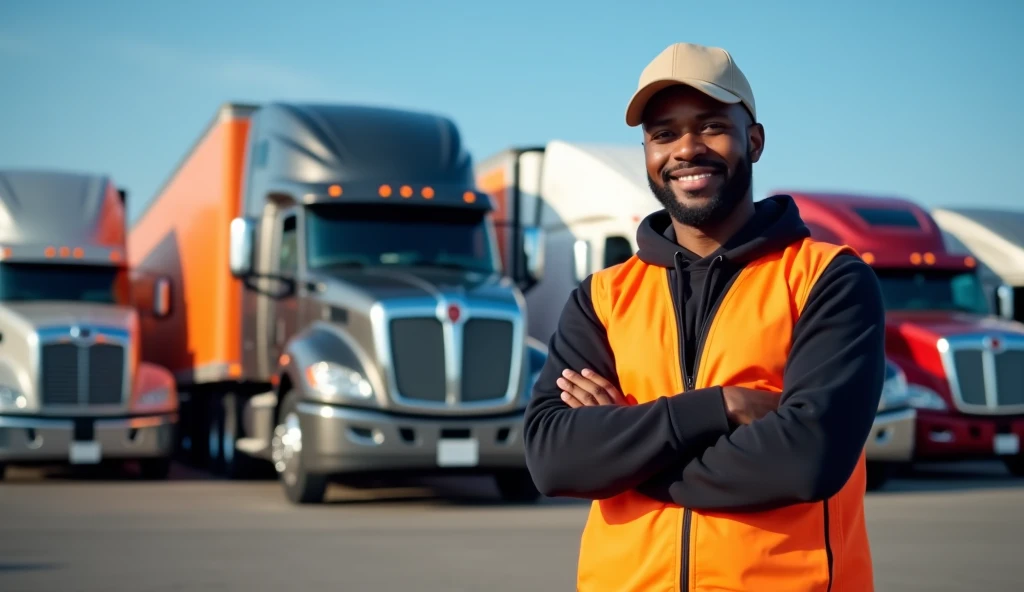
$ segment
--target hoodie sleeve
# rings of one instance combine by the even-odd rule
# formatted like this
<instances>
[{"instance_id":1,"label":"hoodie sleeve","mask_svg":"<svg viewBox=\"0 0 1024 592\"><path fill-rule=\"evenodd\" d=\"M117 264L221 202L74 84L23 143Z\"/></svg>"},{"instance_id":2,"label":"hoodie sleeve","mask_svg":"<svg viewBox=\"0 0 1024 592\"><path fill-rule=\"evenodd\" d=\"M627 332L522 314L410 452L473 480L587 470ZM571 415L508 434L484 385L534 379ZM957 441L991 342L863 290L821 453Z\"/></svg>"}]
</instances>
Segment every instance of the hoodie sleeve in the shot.
<instances>
[{"instance_id":1,"label":"hoodie sleeve","mask_svg":"<svg viewBox=\"0 0 1024 592\"><path fill-rule=\"evenodd\" d=\"M556 331L550 340L547 360L539 375L525 414L524 438L527 465L538 488L544 495L599 499L610 497L631 489L678 460L681 455L692 455L730 430L720 387L688 392L686 396L664 397L646 404L593 406L574 409L562 401L556 381L567 368L579 371L587 367L619 386L614 360L603 325L595 312L591 299L591 275L570 296L562 312Z\"/></svg>"},{"instance_id":2,"label":"hoodie sleeve","mask_svg":"<svg viewBox=\"0 0 1024 592\"><path fill-rule=\"evenodd\" d=\"M719 438L715 444L636 487L638 491L657 500L701 510L759 511L796 503L819 501L835 495L848 480L858 462L876 414L884 378L884 310L879 283L872 269L856 256L844 255L836 258L818 280L794 329L793 342L784 373L784 388L777 411Z\"/></svg>"}]
</instances>

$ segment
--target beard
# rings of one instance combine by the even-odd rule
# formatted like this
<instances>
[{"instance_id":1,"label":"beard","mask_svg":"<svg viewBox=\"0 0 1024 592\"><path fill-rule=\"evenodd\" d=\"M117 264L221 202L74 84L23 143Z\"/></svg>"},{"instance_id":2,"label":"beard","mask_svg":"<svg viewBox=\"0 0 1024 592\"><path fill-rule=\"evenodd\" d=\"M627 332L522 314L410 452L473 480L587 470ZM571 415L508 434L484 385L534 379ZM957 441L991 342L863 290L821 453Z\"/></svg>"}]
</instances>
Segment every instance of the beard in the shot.
<instances>
[{"instance_id":1,"label":"beard","mask_svg":"<svg viewBox=\"0 0 1024 592\"><path fill-rule=\"evenodd\" d=\"M752 160L748 156L740 161L735 172L731 175L716 193L705 199L698 205L684 205L671 188L669 174L671 170L662 171L662 185L657 185L648 173L649 187L656 198L663 206L672 218L684 225L700 229L715 226L723 222L746 196L751 186L752 176ZM727 170L723 164L716 162L697 161L688 164L688 166L707 166L723 172Z\"/></svg>"}]
</instances>

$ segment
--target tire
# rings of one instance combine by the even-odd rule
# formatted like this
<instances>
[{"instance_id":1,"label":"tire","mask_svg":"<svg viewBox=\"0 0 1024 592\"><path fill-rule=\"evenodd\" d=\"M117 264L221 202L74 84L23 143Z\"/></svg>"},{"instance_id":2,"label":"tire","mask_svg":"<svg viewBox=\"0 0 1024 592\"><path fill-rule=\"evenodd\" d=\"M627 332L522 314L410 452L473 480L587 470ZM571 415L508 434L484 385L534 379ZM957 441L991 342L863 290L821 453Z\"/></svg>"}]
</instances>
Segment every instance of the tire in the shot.
<instances>
[{"instance_id":1,"label":"tire","mask_svg":"<svg viewBox=\"0 0 1024 592\"><path fill-rule=\"evenodd\" d=\"M244 399L237 395L229 393L211 397L209 409L209 432L208 439L210 452L209 469L212 474L235 480L251 478L256 472L256 460L237 450L236 442L241 436L241 411Z\"/></svg>"},{"instance_id":2,"label":"tire","mask_svg":"<svg viewBox=\"0 0 1024 592\"><path fill-rule=\"evenodd\" d=\"M887 483L893 472L893 467L887 463L877 462L867 462L866 472L867 491L876 491L881 489Z\"/></svg>"},{"instance_id":3,"label":"tire","mask_svg":"<svg viewBox=\"0 0 1024 592\"><path fill-rule=\"evenodd\" d=\"M501 498L505 502L526 503L536 502L542 497L527 469L503 471L495 474L494 479Z\"/></svg>"},{"instance_id":4,"label":"tire","mask_svg":"<svg viewBox=\"0 0 1024 592\"><path fill-rule=\"evenodd\" d=\"M145 480L166 480L170 472L172 461L170 457L164 457L162 458L148 458L139 460L140 477Z\"/></svg>"},{"instance_id":5,"label":"tire","mask_svg":"<svg viewBox=\"0 0 1024 592\"><path fill-rule=\"evenodd\" d=\"M300 415L297 410L299 395L294 391L289 391L285 396L276 419L272 441L272 461L288 500L295 505L322 503L328 483L327 475L313 474L306 469L303 460L303 432Z\"/></svg>"},{"instance_id":6,"label":"tire","mask_svg":"<svg viewBox=\"0 0 1024 592\"><path fill-rule=\"evenodd\" d=\"M1015 477L1024 477L1024 455L1015 455L1017 456L1004 457L1002 459L1008 471Z\"/></svg>"}]
</instances>

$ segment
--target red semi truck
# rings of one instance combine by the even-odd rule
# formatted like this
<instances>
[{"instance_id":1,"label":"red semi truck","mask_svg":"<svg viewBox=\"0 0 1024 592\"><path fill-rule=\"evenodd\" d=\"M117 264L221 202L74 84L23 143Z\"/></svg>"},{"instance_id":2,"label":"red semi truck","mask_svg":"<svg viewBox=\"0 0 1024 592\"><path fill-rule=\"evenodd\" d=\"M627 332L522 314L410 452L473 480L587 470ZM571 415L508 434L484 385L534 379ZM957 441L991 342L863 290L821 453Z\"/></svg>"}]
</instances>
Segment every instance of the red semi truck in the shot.
<instances>
[{"instance_id":1,"label":"red semi truck","mask_svg":"<svg viewBox=\"0 0 1024 592\"><path fill-rule=\"evenodd\" d=\"M1014 475L1024 475L1024 460L1019 443L1024 436L1024 324L1000 318L993 313L979 278L977 261L968 253L957 254L948 249L941 230L926 210L906 199L778 191L794 195L803 218L816 238L851 245L877 272L887 310L886 333L886 355L903 369L910 388L910 397L917 414L914 461L1001 458Z\"/></svg>"}]
</instances>

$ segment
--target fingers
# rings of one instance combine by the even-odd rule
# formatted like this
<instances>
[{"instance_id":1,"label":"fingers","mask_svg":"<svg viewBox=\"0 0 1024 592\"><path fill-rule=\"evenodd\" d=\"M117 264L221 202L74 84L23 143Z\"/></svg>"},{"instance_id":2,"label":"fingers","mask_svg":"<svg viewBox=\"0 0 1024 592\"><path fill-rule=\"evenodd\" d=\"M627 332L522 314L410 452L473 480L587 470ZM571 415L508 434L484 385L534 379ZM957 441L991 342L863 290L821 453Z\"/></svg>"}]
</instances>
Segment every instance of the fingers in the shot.
<instances>
[{"instance_id":1,"label":"fingers","mask_svg":"<svg viewBox=\"0 0 1024 592\"><path fill-rule=\"evenodd\" d=\"M567 369L557 381L558 386L563 390L562 399L572 407L614 404L623 404L625 399L611 383L592 372L585 370L587 377Z\"/></svg>"}]
</instances>

